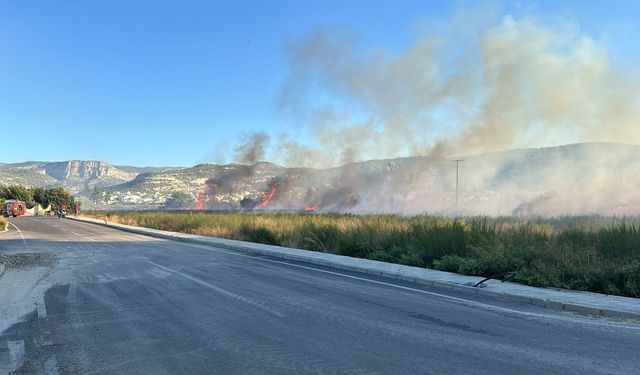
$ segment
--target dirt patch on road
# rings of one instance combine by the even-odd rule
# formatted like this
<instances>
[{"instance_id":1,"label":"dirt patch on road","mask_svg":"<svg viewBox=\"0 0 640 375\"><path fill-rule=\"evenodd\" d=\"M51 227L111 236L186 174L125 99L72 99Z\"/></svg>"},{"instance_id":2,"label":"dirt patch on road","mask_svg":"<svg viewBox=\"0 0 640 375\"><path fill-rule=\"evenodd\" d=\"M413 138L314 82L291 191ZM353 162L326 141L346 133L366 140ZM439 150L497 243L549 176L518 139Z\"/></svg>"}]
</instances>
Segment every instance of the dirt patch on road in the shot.
<instances>
[{"instance_id":1,"label":"dirt patch on road","mask_svg":"<svg viewBox=\"0 0 640 375\"><path fill-rule=\"evenodd\" d=\"M51 265L54 260L52 256L48 254L36 253L19 253L17 254L0 254L0 264L4 264L8 268L29 268L35 266L46 266Z\"/></svg>"}]
</instances>

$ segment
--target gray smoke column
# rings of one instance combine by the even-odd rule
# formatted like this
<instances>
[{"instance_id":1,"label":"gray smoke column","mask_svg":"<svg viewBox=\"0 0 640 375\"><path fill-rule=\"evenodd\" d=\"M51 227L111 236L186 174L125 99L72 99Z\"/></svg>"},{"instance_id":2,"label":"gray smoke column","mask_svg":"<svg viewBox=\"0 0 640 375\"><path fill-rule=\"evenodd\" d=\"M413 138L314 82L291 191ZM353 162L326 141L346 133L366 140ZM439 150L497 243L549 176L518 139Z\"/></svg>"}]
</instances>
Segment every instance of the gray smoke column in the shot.
<instances>
[{"instance_id":1,"label":"gray smoke column","mask_svg":"<svg viewBox=\"0 0 640 375\"><path fill-rule=\"evenodd\" d=\"M265 158L265 150L269 141L269 137L266 132L258 132L248 136L245 142L239 145L235 149L235 160L239 163L247 165L253 165Z\"/></svg>"},{"instance_id":2,"label":"gray smoke column","mask_svg":"<svg viewBox=\"0 0 640 375\"><path fill-rule=\"evenodd\" d=\"M229 165L215 176L205 181L204 188L204 194L209 197L209 201L213 201L213 206L210 202L208 209L235 209L237 205L233 204L219 202L220 197L230 195L237 191L239 187L246 183L254 174L259 162L265 158L265 150L269 141L269 136L264 132L249 134L243 143L239 144L235 149L235 159L239 164ZM238 205L243 206L239 201Z\"/></svg>"},{"instance_id":3,"label":"gray smoke column","mask_svg":"<svg viewBox=\"0 0 640 375\"><path fill-rule=\"evenodd\" d=\"M337 165L352 161L416 155L447 156L475 154L521 147L536 147L590 141L620 141L634 143L640 141L640 85L637 72L620 68L610 58L606 48L571 24L547 26L526 18L519 19L509 16L475 25L463 16L459 16L436 32L421 36L400 53L363 45L358 36L345 30L318 29L305 37L286 43L289 70L280 95L279 107L292 121L304 127L315 142L307 145L287 137L280 141L279 153L286 165L324 166Z\"/></svg>"}]
</instances>

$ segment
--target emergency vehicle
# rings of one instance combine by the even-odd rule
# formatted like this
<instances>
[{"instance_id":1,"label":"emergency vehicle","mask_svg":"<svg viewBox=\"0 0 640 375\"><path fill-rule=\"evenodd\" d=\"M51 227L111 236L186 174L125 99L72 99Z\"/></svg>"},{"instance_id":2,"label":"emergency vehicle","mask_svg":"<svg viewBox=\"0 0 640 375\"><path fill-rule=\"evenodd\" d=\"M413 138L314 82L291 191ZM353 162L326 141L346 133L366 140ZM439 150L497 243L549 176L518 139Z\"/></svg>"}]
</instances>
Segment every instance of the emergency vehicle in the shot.
<instances>
[{"instance_id":1,"label":"emergency vehicle","mask_svg":"<svg viewBox=\"0 0 640 375\"><path fill-rule=\"evenodd\" d=\"M15 217L20 216L25 214L26 210L26 202L14 199L10 199L5 201L2 207L2 215L6 217L12 216Z\"/></svg>"}]
</instances>

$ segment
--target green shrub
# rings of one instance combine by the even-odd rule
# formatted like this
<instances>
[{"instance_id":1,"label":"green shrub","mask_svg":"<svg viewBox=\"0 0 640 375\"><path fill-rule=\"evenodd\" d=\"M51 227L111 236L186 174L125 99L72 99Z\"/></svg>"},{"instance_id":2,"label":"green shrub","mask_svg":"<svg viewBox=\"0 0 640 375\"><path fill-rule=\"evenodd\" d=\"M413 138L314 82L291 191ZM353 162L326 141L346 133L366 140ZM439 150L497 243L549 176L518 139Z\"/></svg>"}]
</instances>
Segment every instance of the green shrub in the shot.
<instances>
[{"instance_id":1,"label":"green shrub","mask_svg":"<svg viewBox=\"0 0 640 375\"><path fill-rule=\"evenodd\" d=\"M633 297L640 298L640 261L637 260L632 263L619 269L616 273L616 279L617 279L619 288L626 292L623 294Z\"/></svg>"},{"instance_id":2,"label":"green shrub","mask_svg":"<svg viewBox=\"0 0 640 375\"><path fill-rule=\"evenodd\" d=\"M456 255L445 255L440 259L434 261L434 268L438 270L449 272L460 273L464 273L461 271L467 271L471 270L475 267L475 263L473 260Z\"/></svg>"},{"instance_id":3,"label":"green shrub","mask_svg":"<svg viewBox=\"0 0 640 375\"><path fill-rule=\"evenodd\" d=\"M239 227L238 232L240 239L245 241L258 243L270 245L278 245L280 244L275 235L267 228L263 226L254 226L245 223Z\"/></svg>"}]
</instances>

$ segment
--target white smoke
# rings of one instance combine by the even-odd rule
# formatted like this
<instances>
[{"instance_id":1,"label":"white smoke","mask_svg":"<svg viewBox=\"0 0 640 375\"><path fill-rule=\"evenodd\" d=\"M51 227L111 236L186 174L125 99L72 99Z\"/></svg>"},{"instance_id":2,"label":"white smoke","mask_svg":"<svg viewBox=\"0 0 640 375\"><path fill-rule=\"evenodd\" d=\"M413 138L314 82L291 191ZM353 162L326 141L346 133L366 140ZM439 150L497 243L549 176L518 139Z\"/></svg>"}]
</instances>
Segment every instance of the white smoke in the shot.
<instances>
[{"instance_id":1,"label":"white smoke","mask_svg":"<svg viewBox=\"0 0 640 375\"><path fill-rule=\"evenodd\" d=\"M545 146L588 141L613 141L636 142L640 141L640 84L637 73L623 71L612 62L605 47L589 36L583 35L575 25L544 26L531 20L505 16L493 24L476 28L464 25L465 17L457 17L440 33L423 36L401 53L393 53L382 48L365 49L354 34L342 31L320 29L287 45L289 72L282 89L279 108L316 139L313 145L297 142L289 137L281 141L278 153L286 165L322 166L337 165L352 161L414 155L466 155L520 147ZM458 28L468 30L460 35L450 32Z\"/></svg>"},{"instance_id":2,"label":"white smoke","mask_svg":"<svg viewBox=\"0 0 640 375\"><path fill-rule=\"evenodd\" d=\"M589 213L640 214L640 179L635 172L640 165L636 147L613 144L593 144L492 154L497 151L528 147L542 147L584 142L640 143L640 76L636 70L623 69L611 59L606 47L571 23L549 25L529 19L506 15L490 23L463 14L427 33L399 53L380 47L366 48L356 35L344 30L320 29L287 44L288 74L282 86L279 107L285 117L296 125L297 134L279 136L275 153L267 154L268 136L260 132L236 149L238 162L253 164L266 158L289 166L330 167L357 161L421 155L431 158L391 161L383 166L348 167L332 175L322 184L287 180L289 191L299 185L297 197L310 197L299 204L326 202L329 208L348 207L357 213L382 212L413 214L428 212L482 214L551 215ZM455 204L455 166L446 158L467 155L461 167L459 208ZM299 133L314 139L312 143L300 140Z\"/></svg>"}]
</instances>

